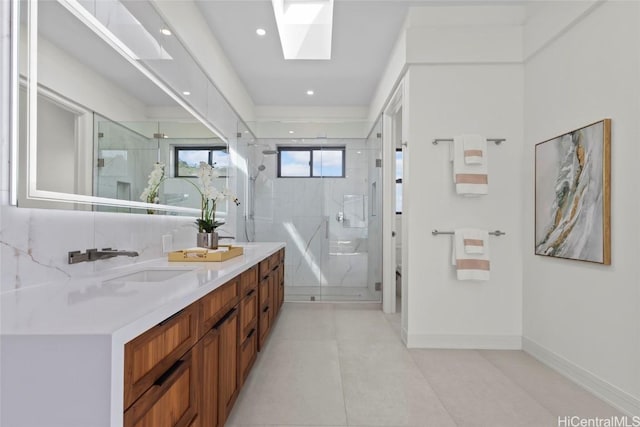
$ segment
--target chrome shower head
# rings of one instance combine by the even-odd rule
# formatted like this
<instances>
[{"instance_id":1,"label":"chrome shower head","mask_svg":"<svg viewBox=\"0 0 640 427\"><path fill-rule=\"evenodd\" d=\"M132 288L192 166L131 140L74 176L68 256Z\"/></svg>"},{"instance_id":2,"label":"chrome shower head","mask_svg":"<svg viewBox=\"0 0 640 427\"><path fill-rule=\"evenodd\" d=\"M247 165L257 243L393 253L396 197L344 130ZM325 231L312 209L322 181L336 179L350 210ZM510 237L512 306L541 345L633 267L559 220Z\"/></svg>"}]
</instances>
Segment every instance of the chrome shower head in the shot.
<instances>
[{"instance_id":1,"label":"chrome shower head","mask_svg":"<svg viewBox=\"0 0 640 427\"><path fill-rule=\"evenodd\" d=\"M260 164L262 165L259 165L257 169L259 170L257 171L263 171L267 168L266 167L264 164Z\"/></svg>"}]
</instances>

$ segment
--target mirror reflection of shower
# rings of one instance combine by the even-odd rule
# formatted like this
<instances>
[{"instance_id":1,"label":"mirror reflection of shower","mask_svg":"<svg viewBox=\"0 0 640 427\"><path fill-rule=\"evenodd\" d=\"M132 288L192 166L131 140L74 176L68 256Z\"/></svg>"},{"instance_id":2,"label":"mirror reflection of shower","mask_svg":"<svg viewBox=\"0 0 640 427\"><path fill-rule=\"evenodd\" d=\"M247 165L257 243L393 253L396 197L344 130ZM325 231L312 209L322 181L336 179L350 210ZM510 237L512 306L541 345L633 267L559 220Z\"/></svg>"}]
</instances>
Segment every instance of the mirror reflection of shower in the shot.
<instances>
[{"instance_id":1,"label":"mirror reflection of shower","mask_svg":"<svg viewBox=\"0 0 640 427\"><path fill-rule=\"evenodd\" d=\"M277 150L268 148L262 150L262 157L258 166L254 169L250 167L249 181L248 192L248 213L245 219L245 236L247 241L251 242L255 240L255 210L256 188L256 182L261 173L265 171L267 168L265 164L265 156L270 156L278 154Z\"/></svg>"}]
</instances>

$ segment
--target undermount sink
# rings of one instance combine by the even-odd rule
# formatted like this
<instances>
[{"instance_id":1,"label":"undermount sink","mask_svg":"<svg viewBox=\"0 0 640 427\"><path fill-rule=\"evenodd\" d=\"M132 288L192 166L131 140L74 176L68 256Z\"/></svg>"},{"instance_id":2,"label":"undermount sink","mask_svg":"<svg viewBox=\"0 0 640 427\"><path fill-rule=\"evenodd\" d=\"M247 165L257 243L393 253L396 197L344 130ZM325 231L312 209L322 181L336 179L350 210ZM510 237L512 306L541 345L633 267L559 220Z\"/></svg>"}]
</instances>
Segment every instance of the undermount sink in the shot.
<instances>
[{"instance_id":1,"label":"undermount sink","mask_svg":"<svg viewBox=\"0 0 640 427\"><path fill-rule=\"evenodd\" d=\"M113 282L143 282L152 283L163 282L183 274L193 271L193 269L145 269L110 279L105 281L104 283Z\"/></svg>"}]
</instances>

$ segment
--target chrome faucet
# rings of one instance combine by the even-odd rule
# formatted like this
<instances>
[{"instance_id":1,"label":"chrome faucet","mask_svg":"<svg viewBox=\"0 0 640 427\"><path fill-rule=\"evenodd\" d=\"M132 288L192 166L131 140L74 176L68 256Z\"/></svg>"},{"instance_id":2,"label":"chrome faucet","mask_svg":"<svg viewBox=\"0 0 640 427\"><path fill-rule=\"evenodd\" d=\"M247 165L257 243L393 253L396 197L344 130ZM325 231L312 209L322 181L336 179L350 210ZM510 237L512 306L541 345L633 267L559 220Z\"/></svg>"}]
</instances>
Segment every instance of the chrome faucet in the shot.
<instances>
[{"instance_id":1,"label":"chrome faucet","mask_svg":"<svg viewBox=\"0 0 640 427\"><path fill-rule=\"evenodd\" d=\"M68 263L73 264L85 261L95 261L120 256L136 257L139 256L139 253L135 251L131 251L117 250L110 248L104 248L101 250L95 249L87 249L85 254L78 251L72 251L68 253Z\"/></svg>"}]
</instances>

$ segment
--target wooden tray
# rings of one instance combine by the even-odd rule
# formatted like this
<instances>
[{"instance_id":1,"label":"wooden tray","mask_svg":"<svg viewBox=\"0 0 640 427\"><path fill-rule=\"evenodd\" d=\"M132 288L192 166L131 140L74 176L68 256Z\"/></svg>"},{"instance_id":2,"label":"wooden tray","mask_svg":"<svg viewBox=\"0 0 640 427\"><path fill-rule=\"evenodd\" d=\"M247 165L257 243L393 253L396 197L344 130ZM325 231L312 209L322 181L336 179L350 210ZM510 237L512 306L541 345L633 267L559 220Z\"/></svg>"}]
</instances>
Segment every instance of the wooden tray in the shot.
<instances>
[{"instance_id":1,"label":"wooden tray","mask_svg":"<svg viewBox=\"0 0 640 427\"><path fill-rule=\"evenodd\" d=\"M219 245L219 249L215 250L203 248L198 248L175 251L168 253L168 261L181 262L221 262L239 256L243 254L243 248L238 246L226 245Z\"/></svg>"}]
</instances>

